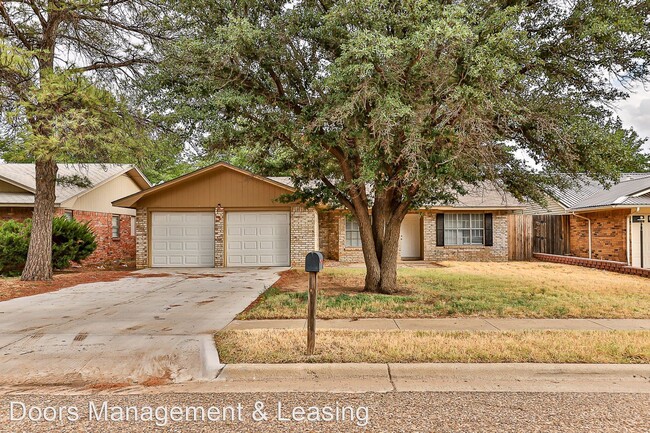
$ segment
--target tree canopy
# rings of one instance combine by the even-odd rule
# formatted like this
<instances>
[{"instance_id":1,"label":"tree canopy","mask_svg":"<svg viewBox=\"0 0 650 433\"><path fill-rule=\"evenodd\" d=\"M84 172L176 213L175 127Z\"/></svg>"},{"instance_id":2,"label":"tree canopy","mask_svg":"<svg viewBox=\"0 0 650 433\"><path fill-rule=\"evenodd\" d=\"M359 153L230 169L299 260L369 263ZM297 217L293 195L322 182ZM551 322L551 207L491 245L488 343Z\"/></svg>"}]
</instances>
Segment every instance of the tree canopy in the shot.
<instances>
[{"instance_id":1,"label":"tree canopy","mask_svg":"<svg viewBox=\"0 0 650 433\"><path fill-rule=\"evenodd\" d=\"M5 160L34 162L36 167L36 186L33 225L28 258L23 275L23 279L50 279L52 274L51 257L51 236L58 162L143 162L146 169L149 162L155 167L158 163L146 121L129 99L134 82L142 77L143 67L157 62L156 44L168 38L169 27L164 24L171 11L166 1L136 0L46 0L21 1L2 0L0 6L0 156ZM162 154L168 157L174 148L168 146ZM155 143L159 149L170 142ZM173 164L174 158L164 160L166 164Z\"/></svg>"},{"instance_id":2,"label":"tree canopy","mask_svg":"<svg viewBox=\"0 0 650 433\"><path fill-rule=\"evenodd\" d=\"M395 288L395 265L400 223L408 209L436 202L451 201L468 186L490 182L520 198L542 199L547 188L566 185L580 173L602 181L614 180L621 171L647 169L648 157L640 152L642 142L633 130L624 129L610 107L626 95L627 84L648 81L650 46L648 15L650 5L645 1L468 1L456 2L421 0L309 0L290 2L260 1L180 1L182 15L188 20L184 37L170 48L154 82L157 104L167 110L170 121L189 137L209 149L252 148L251 168L281 170L291 175L300 189L295 196L309 203L326 203L347 208L358 219L367 268L366 289L392 292Z\"/></svg>"}]
</instances>

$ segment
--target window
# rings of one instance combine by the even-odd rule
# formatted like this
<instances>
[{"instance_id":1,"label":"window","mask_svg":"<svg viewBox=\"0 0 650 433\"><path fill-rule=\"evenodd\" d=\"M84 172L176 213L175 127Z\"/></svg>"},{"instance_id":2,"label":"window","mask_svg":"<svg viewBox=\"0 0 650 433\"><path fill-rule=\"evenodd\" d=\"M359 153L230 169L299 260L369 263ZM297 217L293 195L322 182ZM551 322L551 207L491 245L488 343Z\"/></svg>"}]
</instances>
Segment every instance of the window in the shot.
<instances>
[{"instance_id":1,"label":"window","mask_svg":"<svg viewBox=\"0 0 650 433\"><path fill-rule=\"evenodd\" d=\"M131 216L130 219L131 236L135 236L136 228L136 218L133 216Z\"/></svg>"},{"instance_id":2,"label":"window","mask_svg":"<svg viewBox=\"0 0 650 433\"><path fill-rule=\"evenodd\" d=\"M118 215L113 215L112 218L112 237L115 238L119 238L120 234L120 216Z\"/></svg>"},{"instance_id":3,"label":"window","mask_svg":"<svg viewBox=\"0 0 650 433\"><path fill-rule=\"evenodd\" d=\"M484 214L444 214L444 245L484 245Z\"/></svg>"},{"instance_id":4,"label":"window","mask_svg":"<svg viewBox=\"0 0 650 433\"><path fill-rule=\"evenodd\" d=\"M73 211L71 210L66 210L64 213L64 217L68 220L73 220Z\"/></svg>"},{"instance_id":5,"label":"window","mask_svg":"<svg viewBox=\"0 0 650 433\"><path fill-rule=\"evenodd\" d=\"M352 216L348 216L346 220L346 230L345 247L361 247L361 241L358 222Z\"/></svg>"}]
</instances>

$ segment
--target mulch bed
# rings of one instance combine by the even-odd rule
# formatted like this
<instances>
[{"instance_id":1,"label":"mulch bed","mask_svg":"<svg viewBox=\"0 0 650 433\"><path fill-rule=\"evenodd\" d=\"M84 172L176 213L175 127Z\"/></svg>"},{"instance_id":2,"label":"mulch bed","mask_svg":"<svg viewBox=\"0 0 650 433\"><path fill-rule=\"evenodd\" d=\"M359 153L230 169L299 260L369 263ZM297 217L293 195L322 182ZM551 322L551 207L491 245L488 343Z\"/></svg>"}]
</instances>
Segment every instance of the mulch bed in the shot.
<instances>
[{"instance_id":1,"label":"mulch bed","mask_svg":"<svg viewBox=\"0 0 650 433\"><path fill-rule=\"evenodd\" d=\"M116 281L129 276L146 277L150 275L142 274L135 274L130 270L122 270L118 271L110 270L97 270L80 268L79 270L67 271L55 274L52 281L20 281L20 277L4 278L0 278L0 301L4 301L16 298L35 295L50 292L57 291L61 289L85 283L106 282Z\"/></svg>"}]
</instances>

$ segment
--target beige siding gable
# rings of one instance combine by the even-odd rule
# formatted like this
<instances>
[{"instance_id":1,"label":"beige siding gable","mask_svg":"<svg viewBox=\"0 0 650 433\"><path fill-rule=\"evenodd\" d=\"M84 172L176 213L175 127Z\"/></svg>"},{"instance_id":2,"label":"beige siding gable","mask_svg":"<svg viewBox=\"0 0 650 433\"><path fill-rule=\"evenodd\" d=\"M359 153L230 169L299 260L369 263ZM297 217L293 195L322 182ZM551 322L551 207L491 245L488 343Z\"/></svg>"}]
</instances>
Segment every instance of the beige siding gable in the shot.
<instances>
[{"instance_id":1,"label":"beige siding gable","mask_svg":"<svg viewBox=\"0 0 650 433\"><path fill-rule=\"evenodd\" d=\"M15 193L23 193L28 192L24 189L16 186L7 182L1 181L0 179L0 192Z\"/></svg>"},{"instance_id":2,"label":"beige siding gable","mask_svg":"<svg viewBox=\"0 0 650 433\"><path fill-rule=\"evenodd\" d=\"M62 203L60 207L68 209L95 212L100 212L129 215L135 215L135 210L130 209L111 206L111 202L125 196L139 192L141 189L134 181L131 177L126 174L122 174L82 195Z\"/></svg>"},{"instance_id":3,"label":"beige siding gable","mask_svg":"<svg viewBox=\"0 0 650 433\"><path fill-rule=\"evenodd\" d=\"M288 208L288 204L278 202L277 198L286 193L288 189L224 166L206 172L150 194L140 199L136 207L159 208L214 208L220 206L224 208L272 208L279 207Z\"/></svg>"}]
</instances>

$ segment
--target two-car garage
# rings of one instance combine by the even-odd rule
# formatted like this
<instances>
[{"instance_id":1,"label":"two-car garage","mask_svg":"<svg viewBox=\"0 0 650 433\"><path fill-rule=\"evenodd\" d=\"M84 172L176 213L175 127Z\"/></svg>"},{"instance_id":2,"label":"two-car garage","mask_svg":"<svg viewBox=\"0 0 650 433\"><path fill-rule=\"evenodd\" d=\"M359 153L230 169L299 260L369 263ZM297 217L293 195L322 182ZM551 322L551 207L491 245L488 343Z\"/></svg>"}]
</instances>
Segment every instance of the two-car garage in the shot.
<instances>
[{"instance_id":1,"label":"two-car garage","mask_svg":"<svg viewBox=\"0 0 650 433\"><path fill-rule=\"evenodd\" d=\"M257 175L224 162L220 162L115 201L114 206L135 209L136 268L188 267L291 266L302 261L306 253L318 248L318 218L316 210L286 198L296 191L288 178L270 178Z\"/></svg>"},{"instance_id":2,"label":"two-car garage","mask_svg":"<svg viewBox=\"0 0 650 433\"><path fill-rule=\"evenodd\" d=\"M225 213L225 242L226 250L225 257L227 266L288 266L290 262L290 217L288 211L266 211L250 212L234 211ZM151 267L211 267L215 265L215 212L166 212L151 212Z\"/></svg>"}]
</instances>

